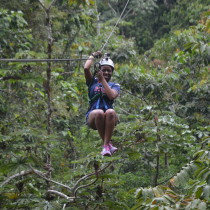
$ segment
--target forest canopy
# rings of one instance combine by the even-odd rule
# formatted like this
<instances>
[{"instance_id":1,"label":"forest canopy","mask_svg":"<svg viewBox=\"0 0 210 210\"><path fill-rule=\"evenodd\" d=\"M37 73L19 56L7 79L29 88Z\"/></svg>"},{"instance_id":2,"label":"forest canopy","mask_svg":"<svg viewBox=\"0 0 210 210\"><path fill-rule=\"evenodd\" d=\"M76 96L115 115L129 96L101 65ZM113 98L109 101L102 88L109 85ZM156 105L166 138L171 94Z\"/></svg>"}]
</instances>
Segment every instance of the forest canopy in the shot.
<instances>
[{"instance_id":1,"label":"forest canopy","mask_svg":"<svg viewBox=\"0 0 210 210\"><path fill-rule=\"evenodd\" d=\"M210 209L210 203L210 120L210 66L210 9L208 0L112 0L27 0L21 1L13 0L0 0L0 149L0 209L7 209L194 209ZM89 128L85 123L85 114L89 105L83 69L85 61L92 53L102 49L103 54L108 52L115 63L113 80L121 85L121 92L115 103L115 107L120 123L116 126L112 140L119 149L112 157L102 157L100 153L101 141L97 132Z\"/></svg>"}]
</instances>

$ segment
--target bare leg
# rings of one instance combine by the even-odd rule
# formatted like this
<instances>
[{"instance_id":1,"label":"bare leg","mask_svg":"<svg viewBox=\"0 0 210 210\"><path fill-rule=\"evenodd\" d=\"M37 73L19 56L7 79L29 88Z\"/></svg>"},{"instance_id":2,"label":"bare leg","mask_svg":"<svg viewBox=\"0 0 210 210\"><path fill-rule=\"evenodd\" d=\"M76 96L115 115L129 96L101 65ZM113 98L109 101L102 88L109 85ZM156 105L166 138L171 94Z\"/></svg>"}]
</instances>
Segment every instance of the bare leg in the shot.
<instances>
[{"instance_id":1,"label":"bare leg","mask_svg":"<svg viewBox=\"0 0 210 210\"><path fill-rule=\"evenodd\" d=\"M117 118L116 113L113 109L108 109L105 113L105 126L104 141L104 145L108 145L110 143L114 128L115 127Z\"/></svg>"},{"instance_id":2,"label":"bare leg","mask_svg":"<svg viewBox=\"0 0 210 210\"><path fill-rule=\"evenodd\" d=\"M98 130L99 134L103 141L104 143L105 127L105 114L103 110L97 109L92 111L91 111L88 118L88 123L91 128L94 129Z\"/></svg>"},{"instance_id":3,"label":"bare leg","mask_svg":"<svg viewBox=\"0 0 210 210\"><path fill-rule=\"evenodd\" d=\"M117 148L112 146L112 144L110 148L110 143L114 128L116 124L117 120L116 112L112 109L108 109L104 114L104 111L99 109L98 109L91 111L90 115L89 113L88 122L89 126L93 129L98 130L99 134L103 141L104 147L103 145L103 149L101 153L104 156L111 156L117 149Z\"/></svg>"}]
</instances>

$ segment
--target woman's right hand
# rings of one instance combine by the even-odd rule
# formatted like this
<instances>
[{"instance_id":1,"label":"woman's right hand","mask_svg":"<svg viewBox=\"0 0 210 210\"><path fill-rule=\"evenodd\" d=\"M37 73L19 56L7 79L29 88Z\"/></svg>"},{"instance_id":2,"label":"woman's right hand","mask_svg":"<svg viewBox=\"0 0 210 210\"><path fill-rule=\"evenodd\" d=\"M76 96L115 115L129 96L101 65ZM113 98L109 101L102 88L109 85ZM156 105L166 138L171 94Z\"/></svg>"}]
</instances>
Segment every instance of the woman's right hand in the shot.
<instances>
[{"instance_id":1,"label":"woman's right hand","mask_svg":"<svg viewBox=\"0 0 210 210\"><path fill-rule=\"evenodd\" d=\"M104 78L103 73L100 69L97 73L97 74L98 79L101 83Z\"/></svg>"},{"instance_id":2,"label":"woman's right hand","mask_svg":"<svg viewBox=\"0 0 210 210\"><path fill-rule=\"evenodd\" d=\"M92 56L95 58L101 58L102 56L102 55L101 51L97 51L97 52L92 53Z\"/></svg>"}]
</instances>

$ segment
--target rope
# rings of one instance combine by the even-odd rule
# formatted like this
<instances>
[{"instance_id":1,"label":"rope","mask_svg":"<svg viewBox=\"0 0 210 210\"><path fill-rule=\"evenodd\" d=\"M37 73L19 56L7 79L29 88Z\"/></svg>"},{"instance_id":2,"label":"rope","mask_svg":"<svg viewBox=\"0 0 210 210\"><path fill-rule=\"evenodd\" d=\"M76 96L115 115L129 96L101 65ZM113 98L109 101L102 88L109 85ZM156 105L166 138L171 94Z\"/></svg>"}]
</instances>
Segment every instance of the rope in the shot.
<instances>
[{"instance_id":1,"label":"rope","mask_svg":"<svg viewBox=\"0 0 210 210\"><path fill-rule=\"evenodd\" d=\"M108 38L107 39L107 40L103 46L100 51L102 52L104 48L107 44L115 29L119 22L121 18L124 13L125 9L126 9L128 4L130 0L128 0L120 16L115 25Z\"/></svg>"}]
</instances>

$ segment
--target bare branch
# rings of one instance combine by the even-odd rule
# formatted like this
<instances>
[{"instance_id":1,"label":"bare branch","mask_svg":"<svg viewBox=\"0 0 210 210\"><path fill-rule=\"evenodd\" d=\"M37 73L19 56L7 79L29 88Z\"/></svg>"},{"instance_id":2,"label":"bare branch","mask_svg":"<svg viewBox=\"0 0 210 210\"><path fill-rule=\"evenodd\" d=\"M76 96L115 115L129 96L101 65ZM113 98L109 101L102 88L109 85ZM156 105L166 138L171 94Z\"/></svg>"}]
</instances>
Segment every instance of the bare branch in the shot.
<instances>
[{"instance_id":1,"label":"bare branch","mask_svg":"<svg viewBox=\"0 0 210 210\"><path fill-rule=\"evenodd\" d=\"M19 76L15 75L10 75L12 76L5 76L0 78L0 80L7 81L5 80L15 79L13 80L18 80L23 79Z\"/></svg>"},{"instance_id":2,"label":"bare branch","mask_svg":"<svg viewBox=\"0 0 210 210\"><path fill-rule=\"evenodd\" d=\"M77 192L78 190L89 186L94 184L98 179L98 176L94 181L88 184L79 186L80 187L76 188L74 192L73 191L74 194L75 199L76 198Z\"/></svg>"},{"instance_id":3,"label":"bare branch","mask_svg":"<svg viewBox=\"0 0 210 210\"><path fill-rule=\"evenodd\" d=\"M73 191L74 197L70 197L58 191L52 190L48 190L47 192L56 194L67 199L67 200L74 201L76 197L78 190L89 186L95 183L98 179L98 176L95 180L88 184L84 185L82 185L78 187L77 186L81 181L85 180L90 177L94 175L96 175L96 172L94 172L85 176L78 180L73 189L72 189L68 186L50 179L45 177L45 174L38 170L34 169L30 166L31 168L31 170L23 171L12 176L11 176L5 180L5 181L1 183L0 187L1 187L11 181L11 180L21 176L25 176L31 174L35 174L47 181L48 181L61 186L68 189L68 190ZM113 163L111 162L103 168L98 171L97 171L97 175L98 174L105 170L107 168Z\"/></svg>"},{"instance_id":4,"label":"bare branch","mask_svg":"<svg viewBox=\"0 0 210 210\"><path fill-rule=\"evenodd\" d=\"M49 4L48 10L50 10L52 6L57 0L53 0L50 5Z\"/></svg>"},{"instance_id":5,"label":"bare branch","mask_svg":"<svg viewBox=\"0 0 210 210\"><path fill-rule=\"evenodd\" d=\"M126 17L128 17L132 11L131 7L130 9L127 10L127 11L122 18L122 19L126 19Z\"/></svg>"},{"instance_id":6,"label":"bare branch","mask_svg":"<svg viewBox=\"0 0 210 210\"><path fill-rule=\"evenodd\" d=\"M77 185L84 180L85 180L90 177L96 174L96 172L92 172L94 173L91 173L87 175L86 175L77 181L73 188L73 192L75 192ZM105 170L107 168L113 163L111 161L108 165L98 171L98 174Z\"/></svg>"},{"instance_id":7,"label":"bare branch","mask_svg":"<svg viewBox=\"0 0 210 210\"><path fill-rule=\"evenodd\" d=\"M91 176L96 174L95 173L94 171L93 173L83 176L82 178L77 181L73 188L73 191L75 191L75 189L79 183L83 181L84 180L85 180Z\"/></svg>"},{"instance_id":8,"label":"bare branch","mask_svg":"<svg viewBox=\"0 0 210 210\"><path fill-rule=\"evenodd\" d=\"M110 3L108 1L108 5L113 12L116 17L117 15L117 13Z\"/></svg>"},{"instance_id":9,"label":"bare branch","mask_svg":"<svg viewBox=\"0 0 210 210\"><path fill-rule=\"evenodd\" d=\"M46 13L47 9L44 5L40 0L38 0L38 2L44 10Z\"/></svg>"},{"instance_id":10,"label":"bare branch","mask_svg":"<svg viewBox=\"0 0 210 210\"><path fill-rule=\"evenodd\" d=\"M54 190L49 190L46 192L51 193L52 193L62 197L70 201L74 202L75 201L75 197L70 197L58 191Z\"/></svg>"},{"instance_id":11,"label":"bare branch","mask_svg":"<svg viewBox=\"0 0 210 210\"><path fill-rule=\"evenodd\" d=\"M57 0L53 0L50 4L48 8L46 8L44 4L39 0L38 1L38 2L45 11L45 12L50 11L50 10L52 6Z\"/></svg>"},{"instance_id":12,"label":"bare branch","mask_svg":"<svg viewBox=\"0 0 210 210\"><path fill-rule=\"evenodd\" d=\"M0 187L1 187L11 181L11 180L21 176L25 176L31 174L35 174L44 179L47 181L48 181L61 186L69 190L69 191L73 191L72 190L69 186L63 184L50 179L45 177L45 176L41 171L34 169L33 169L30 165L31 169L32 170L22 171L19 173L15 174L8 178L3 182L1 183Z\"/></svg>"},{"instance_id":13,"label":"bare branch","mask_svg":"<svg viewBox=\"0 0 210 210\"><path fill-rule=\"evenodd\" d=\"M19 173L13 175L8 178L3 182L1 183L0 187L1 187L11 181L11 180L21 176L30 175L28 174L32 174L35 172L32 170L28 170L26 171L22 171Z\"/></svg>"},{"instance_id":14,"label":"bare branch","mask_svg":"<svg viewBox=\"0 0 210 210\"><path fill-rule=\"evenodd\" d=\"M33 167L31 167L34 173L40 177L46 180L47 181L48 181L61 186L71 191L72 189L68 186L53 180L46 177L44 175L42 172L32 168Z\"/></svg>"}]
</instances>

